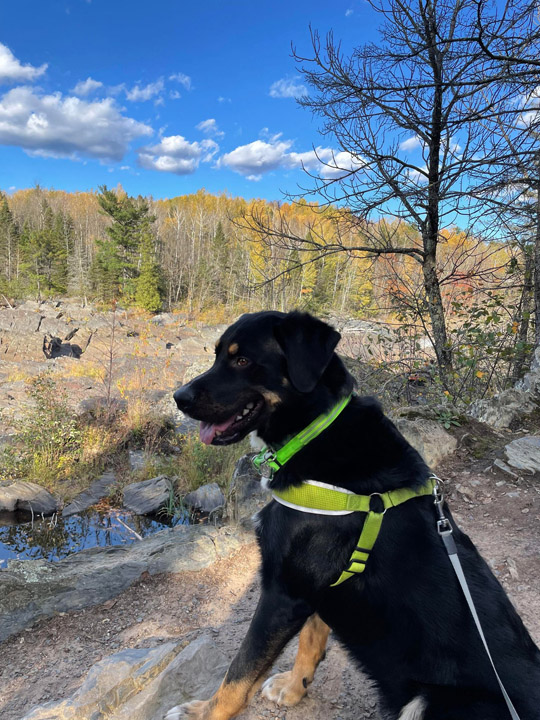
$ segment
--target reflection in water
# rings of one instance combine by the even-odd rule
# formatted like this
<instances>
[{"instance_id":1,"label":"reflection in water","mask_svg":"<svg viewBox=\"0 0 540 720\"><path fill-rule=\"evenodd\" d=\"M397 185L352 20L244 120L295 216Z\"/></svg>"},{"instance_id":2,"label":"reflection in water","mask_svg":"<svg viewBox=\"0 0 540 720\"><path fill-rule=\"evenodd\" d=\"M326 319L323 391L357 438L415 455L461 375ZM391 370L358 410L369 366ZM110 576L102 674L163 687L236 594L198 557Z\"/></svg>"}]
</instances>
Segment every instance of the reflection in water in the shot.
<instances>
[{"instance_id":1,"label":"reflection in water","mask_svg":"<svg viewBox=\"0 0 540 720\"><path fill-rule=\"evenodd\" d=\"M137 540L137 535L145 537L165 528L190 521L188 515L176 517L171 521L165 518L132 515L124 510L110 510L106 512L90 511L68 517L64 519L55 515L47 518L34 518L34 522L28 522L28 515L0 513L0 568L6 568L9 559L43 559L55 561L86 548L129 544Z\"/></svg>"}]
</instances>

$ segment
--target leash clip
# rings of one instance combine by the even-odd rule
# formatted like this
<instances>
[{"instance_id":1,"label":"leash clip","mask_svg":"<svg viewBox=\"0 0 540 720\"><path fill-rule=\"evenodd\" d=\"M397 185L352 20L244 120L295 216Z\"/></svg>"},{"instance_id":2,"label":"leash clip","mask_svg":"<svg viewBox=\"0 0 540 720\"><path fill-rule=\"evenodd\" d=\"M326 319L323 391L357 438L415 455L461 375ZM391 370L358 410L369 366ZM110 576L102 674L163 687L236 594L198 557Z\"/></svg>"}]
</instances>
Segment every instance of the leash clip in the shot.
<instances>
[{"instance_id":1,"label":"leash clip","mask_svg":"<svg viewBox=\"0 0 540 720\"><path fill-rule=\"evenodd\" d=\"M270 480L273 478L274 474L280 467L276 460L275 453L271 450L267 449L252 459L252 462L255 468L263 478Z\"/></svg>"},{"instance_id":2,"label":"leash clip","mask_svg":"<svg viewBox=\"0 0 540 720\"><path fill-rule=\"evenodd\" d=\"M435 483L433 489L434 503L438 517L437 524L437 528L439 535L443 536L452 534L453 530L449 520L445 515L443 509L444 498L443 487L443 481L435 475L433 474L430 479L434 479Z\"/></svg>"}]
</instances>

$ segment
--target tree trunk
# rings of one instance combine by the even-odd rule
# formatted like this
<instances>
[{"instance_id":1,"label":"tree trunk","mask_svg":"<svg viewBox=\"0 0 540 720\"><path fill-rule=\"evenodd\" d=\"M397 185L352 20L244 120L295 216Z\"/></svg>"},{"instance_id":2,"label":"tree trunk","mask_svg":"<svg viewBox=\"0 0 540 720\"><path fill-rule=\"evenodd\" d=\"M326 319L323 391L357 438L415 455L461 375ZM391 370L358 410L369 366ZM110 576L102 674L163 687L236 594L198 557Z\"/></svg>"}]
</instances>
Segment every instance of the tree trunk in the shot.
<instances>
[{"instance_id":1,"label":"tree trunk","mask_svg":"<svg viewBox=\"0 0 540 720\"><path fill-rule=\"evenodd\" d=\"M449 375L452 371L452 353L448 339L440 286L435 263L435 251L426 256L422 266L423 271L424 283L428 304L428 309L431 322L434 348L442 381L446 385L449 379Z\"/></svg>"},{"instance_id":2,"label":"tree trunk","mask_svg":"<svg viewBox=\"0 0 540 720\"><path fill-rule=\"evenodd\" d=\"M531 302L533 293L533 254L531 249L531 253L524 249L525 259L524 276L522 293L520 303L518 320L519 324L517 338L517 349L512 370L512 380L514 384L521 378L527 358L527 343L530 321Z\"/></svg>"},{"instance_id":3,"label":"tree trunk","mask_svg":"<svg viewBox=\"0 0 540 720\"><path fill-rule=\"evenodd\" d=\"M535 346L540 346L540 182L536 189L537 195L536 217L535 219L536 227L534 249L534 293L535 315Z\"/></svg>"}]
</instances>

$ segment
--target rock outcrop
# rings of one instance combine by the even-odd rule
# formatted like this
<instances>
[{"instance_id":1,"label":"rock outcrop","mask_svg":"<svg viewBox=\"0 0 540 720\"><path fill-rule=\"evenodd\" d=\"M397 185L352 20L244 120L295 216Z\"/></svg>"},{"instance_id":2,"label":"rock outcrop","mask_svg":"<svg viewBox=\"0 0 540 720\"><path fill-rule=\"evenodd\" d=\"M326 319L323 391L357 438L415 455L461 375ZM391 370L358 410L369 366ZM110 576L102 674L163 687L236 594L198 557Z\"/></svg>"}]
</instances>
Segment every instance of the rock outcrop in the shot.
<instances>
[{"instance_id":1,"label":"rock outcrop","mask_svg":"<svg viewBox=\"0 0 540 720\"><path fill-rule=\"evenodd\" d=\"M60 612L92 606L117 595L140 578L145 571L151 574L202 569L233 552L243 544L252 540L252 536L239 529L179 525L174 528L165 530L129 546L99 547L84 550L55 563L42 560L9 561L7 569L0 570L0 642L42 617L49 617Z\"/></svg>"},{"instance_id":2,"label":"rock outcrop","mask_svg":"<svg viewBox=\"0 0 540 720\"><path fill-rule=\"evenodd\" d=\"M12 512L21 511L31 514L40 515L51 515L57 511L58 507L57 499L48 491L44 488L34 483L23 481L19 481L11 484L0 486L0 511Z\"/></svg>"},{"instance_id":3,"label":"rock outcrop","mask_svg":"<svg viewBox=\"0 0 540 720\"><path fill-rule=\"evenodd\" d=\"M507 458L507 462L511 467L529 474L534 474L540 471L540 436L526 436L514 440L505 446L504 450Z\"/></svg>"},{"instance_id":4,"label":"rock outcrop","mask_svg":"<svg viewBox=\"0 0 540 720\"><path fill-rule=\"evenodd\" d=\"M63 509L62 516L65 517L82 512L99 502L103 497L107 496L116 483L116 478L113 472L106 472L93 482L88 489L80 493L67 505Z\"/></svg>"},{"instance_id":5,"label":"rock outcrop","mask_svg":"<svg viewBox=\"0 0 540 720\"><path fill-rule=\"evenodd\" d=\"M538 409L540 398L540 347L536 347L530 371L514 387L504 391L489 399L478 400L472 403L468 412L472 417L497 429L510 428L524 417Z\"/></svg>"},{"instance_id":6,"label":"rock outcrop","mask_svg":"<svg viewBox=\"0 0 540 720\"><path fill-rule=\"evenodd\" d=\"M445 430L439 422L428 418L419 417L414 419L400 418L393 420L400 431L408 441L422 456L429 467L434 468L446 457L454 452L457 447L457 440Z\"/></svg>"},{"instance_id":7,"label":"rock outcrop","mask_svg":"<svg viewBox=\"0 0 540 720\"><path fill-rule=\"evenodd\" d=\"M156 513L169 502L173 491L173 487L170 479L164 475L143 481L129 484L124 488L123 497L123 504L126 508L135 513L140 515Z\"/></svg>"},{"instance_id":8,"label":"rock outcrop","mask_svg":"<svg viewBox=\"0 0 540 720\"><path fill-rule=\"evenodd\" d=\"M187 494L184 498L184 503L189 507L204 513L211 513L225 506L225 498L217 483L210 483L200 487L196 490Z\"/></svg>"},{"instance_id":9,"label":"rock outcrop","mask_svg":"<svg viewBox=\"0 0 540 720\"><path fill-rule=\"evenodd\" d=\"M227 668L227 661L209 637L204 636L188 644L171 642L152 648L123 650L96 663L88 673L82 685L70 698L33 709L23 720L92 720L105 717L109 720L162 720L168 710L173 706L195 699L208 698L217 690Z\"/></svg>"}]
</instances>

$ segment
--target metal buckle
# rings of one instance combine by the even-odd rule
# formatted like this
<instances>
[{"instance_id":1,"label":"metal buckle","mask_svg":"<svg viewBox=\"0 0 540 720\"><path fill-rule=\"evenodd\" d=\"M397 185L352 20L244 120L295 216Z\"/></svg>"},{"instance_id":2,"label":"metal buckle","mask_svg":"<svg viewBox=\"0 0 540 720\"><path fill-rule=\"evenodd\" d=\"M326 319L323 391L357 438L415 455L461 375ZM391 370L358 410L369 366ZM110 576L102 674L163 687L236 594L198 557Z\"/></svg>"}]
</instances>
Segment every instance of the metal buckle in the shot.
<instances>
[{"instance_id":1,"label":"metal buckle","mask_svg":"<svg viewBox=\"0 0 540 720\"><path fill-rule=\"evenodd\" d=\"M447 517L443 517L443 518L437 521L437 528L439 535L448 535L452 534L453 530L449 521Z\"/></svg>"},{"instance_id":2,"label":"metal buckle","mask_svg":"<svg viewBox=\"0 0 540 720\"><path fill-rule=\"evenodd\" d=\"M434 503L438 517L437 524L437 528L439 535L443 536L452 534L453 530L449 520L445 515L442 507L444 502L444 497L443 488L444 484L442 480L433 474L430 479L435 479L435 484L433 490Z\"/></svg>"},{"instance_id":3,"label":"metal buckle","mask_svg":"<svg viewBox=\"0 0 540 720\"><path fill-rule=\"evenodd\" d=\"M253 458L253 463L256 469L264 479L272 479L275 472L275 469L270 466L268 462L275 462L275 454L272 450L267 450L262 457L259 455Z\"/></svg>"}]
</instances>

